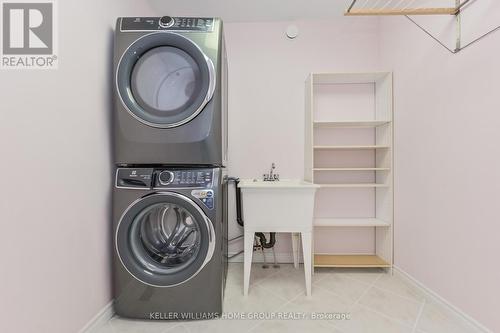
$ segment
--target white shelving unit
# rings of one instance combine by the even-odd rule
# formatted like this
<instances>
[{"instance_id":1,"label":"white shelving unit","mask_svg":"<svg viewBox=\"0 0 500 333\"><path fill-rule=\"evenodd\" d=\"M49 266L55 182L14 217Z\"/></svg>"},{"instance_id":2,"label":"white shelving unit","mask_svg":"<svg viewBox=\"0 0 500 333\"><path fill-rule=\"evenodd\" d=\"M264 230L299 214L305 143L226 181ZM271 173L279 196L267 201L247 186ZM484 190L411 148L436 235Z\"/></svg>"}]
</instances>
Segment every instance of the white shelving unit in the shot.
<instances>
[{"instance_id":1,"label":"white shelving unit","mask_svg":"<svg viewBox=\"0 0 500 333\"><path fill-rule=\"evenodd\" d=\"M315 232L320 240L314 245L323 249L314 250L314 267L380 267L391 268L393 263L393 117L392 74L388 72L379 73L312 73L306 81L305 173L305 179L321 186L316 195L315 217L314 222ZM333 251L325 253L325 247L337 244L345 245L349 250L338 248ZM326 233L332 237L325 242Z\"/></svg>"}]
</instances>

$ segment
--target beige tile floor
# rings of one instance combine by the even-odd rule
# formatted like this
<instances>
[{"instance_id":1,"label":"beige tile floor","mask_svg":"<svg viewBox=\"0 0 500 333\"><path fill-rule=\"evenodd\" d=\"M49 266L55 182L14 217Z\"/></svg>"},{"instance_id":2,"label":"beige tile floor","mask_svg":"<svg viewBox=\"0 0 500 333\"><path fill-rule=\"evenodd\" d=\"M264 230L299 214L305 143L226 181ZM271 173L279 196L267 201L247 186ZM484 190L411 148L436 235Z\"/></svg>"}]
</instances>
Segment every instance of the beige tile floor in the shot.
<instances>
[{"instance_id":1,"label":"beige tile floor","mask_svg":"<svg viewBox=\"0 0 500 333\"><path fill-rule=\"evenodd\" d=\"M420 333L455 333L478 332L458 315L430 299L417 288L405 280L376 269L316 269L316 273L313 277L313 296L309 298L305 296L303 269L294 269L292 265L282 264L279 269L273 268L264 269L258 264L253 265L249 296L245 299L242 294L243 276L243 265L238 263L231 263L229 268L224 307L224 313L263 313L274 316L297 314L298 319L290 320L268 318L264 320L240 320L222 319L207 321L181 322L157 322L130 320L114 317L96 332L101 333L165 333L169 332L188 333L228 332L233 333L251 332L276 333L282 332L385 333L397 332ZM348 314L348 319L336 318L312 319L312 315L331 314Z\"/></svg>"}]
</instances>

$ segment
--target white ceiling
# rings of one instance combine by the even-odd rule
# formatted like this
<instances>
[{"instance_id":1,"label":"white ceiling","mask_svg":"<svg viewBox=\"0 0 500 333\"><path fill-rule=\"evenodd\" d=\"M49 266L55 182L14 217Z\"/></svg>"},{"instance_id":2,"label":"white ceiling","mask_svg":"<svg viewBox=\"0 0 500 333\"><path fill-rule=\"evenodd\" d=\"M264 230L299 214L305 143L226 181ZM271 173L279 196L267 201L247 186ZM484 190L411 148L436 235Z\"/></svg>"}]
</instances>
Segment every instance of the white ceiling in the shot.
<instances>
[{"instance_id":1,"label":"white ceiling","mask_svg":"<svg viewBox=\"0 0 500 333\"><path fill-rule=\"evenodd\" d=\"M227 22L272 21L303 19L326 19L341 16L350 0L238 0L147 0L153 11L166 15L189 16L219 16Z\"/></svg>"}]
</instances>

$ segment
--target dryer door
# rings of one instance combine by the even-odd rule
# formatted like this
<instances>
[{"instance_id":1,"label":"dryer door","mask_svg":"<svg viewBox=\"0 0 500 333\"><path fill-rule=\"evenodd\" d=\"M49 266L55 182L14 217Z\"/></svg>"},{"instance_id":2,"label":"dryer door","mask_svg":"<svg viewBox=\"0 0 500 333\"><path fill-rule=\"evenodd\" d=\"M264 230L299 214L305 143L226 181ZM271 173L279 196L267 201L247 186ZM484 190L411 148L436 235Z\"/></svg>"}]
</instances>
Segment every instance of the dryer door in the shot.
<instances>
[{"instance_id":1,"label":"dryer door","mask_svg":"<svg viewBox=\"0 0 500 333\"><path fill-rule=\"evenodd\" d=\"M170 192L163 192L150 195L142 198L133 203L125 212L120 220L116 231L115 240L116 251L121 262L128 272L138 280L149 285L159 287L168 287L178 285L187 281L198 274L201 269L210 261L214 252L216 239L213 224L196 203L182 195Z\"/></svg>"},{"instance_id":2,"label":"dryer door","mask_svg":"<svg viewBox=\"0 0 500 333\"><path fill-rule=\"evenodd\" d=\"M157 32L141 37L128 47L122 56L117 66L116 79L116 89L123 105L135 119L152 127L163 128L169 128L179 126L188 122L198 115L210 100L214 92L216 80L214 66L212 62L195 43L183 36L170 32Z\"/></svg>"}]
</instances>

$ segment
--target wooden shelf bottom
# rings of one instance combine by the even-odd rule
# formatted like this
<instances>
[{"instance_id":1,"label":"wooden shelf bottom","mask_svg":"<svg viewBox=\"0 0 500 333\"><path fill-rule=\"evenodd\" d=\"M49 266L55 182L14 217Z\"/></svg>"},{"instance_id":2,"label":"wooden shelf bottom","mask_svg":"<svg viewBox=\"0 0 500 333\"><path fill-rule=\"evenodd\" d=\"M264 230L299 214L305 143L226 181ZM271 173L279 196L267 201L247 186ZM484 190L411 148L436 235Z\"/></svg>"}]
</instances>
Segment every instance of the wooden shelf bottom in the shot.
<instances>
[{"instance_id":1,"label":"wooden shelf bottom","mask_svg":"<svg viewBox=\"0 0 500 333\"><path fill-rule=\"evenodd\" d=\"M391 265L381 258L376 255L333 255L316 254L314 257L314 267L362 267L366 268L373 267L391 267Z\"/></svg>"}]
</instances>

